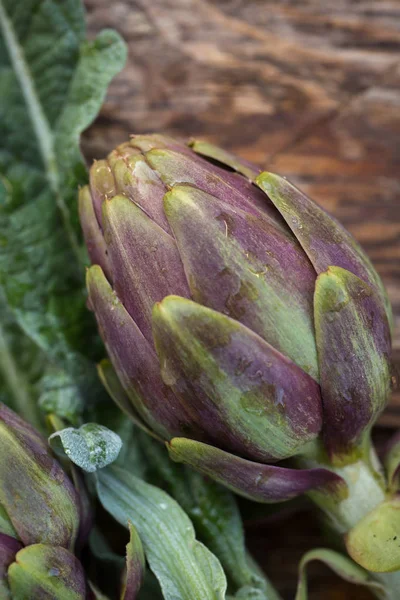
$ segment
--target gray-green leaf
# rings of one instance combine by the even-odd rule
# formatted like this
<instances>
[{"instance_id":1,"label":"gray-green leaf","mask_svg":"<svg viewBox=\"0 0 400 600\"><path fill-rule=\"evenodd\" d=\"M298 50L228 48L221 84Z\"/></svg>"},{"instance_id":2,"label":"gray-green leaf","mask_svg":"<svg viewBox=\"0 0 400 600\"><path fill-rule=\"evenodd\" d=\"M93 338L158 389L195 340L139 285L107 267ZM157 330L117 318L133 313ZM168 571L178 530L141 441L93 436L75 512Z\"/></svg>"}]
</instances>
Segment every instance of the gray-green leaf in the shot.
<instances>
[{"instance_id":1,"label":"gray-green leaf","mask_svg":"<svg viewBox=\"0 0 400 600\"><path fill-rule=\"evenodd\" d=\"M78 430L71 427L53 433L49 438L50 444L54 447L58 440L60 442L65 453L72 462L87 472L94 472L105 467L113 462L117 458L122 446L121 438L115 433L106 427L95 423L88 423L83 425Z\"/></svg>"},{"instance_id":2,"label":"gray-green leaf","mask_svg":"<svg viewBox=\"0 0 400 600\"><path fill-rule=\"evenodd\" d=\"M111 78L122 68L126 54L125 45L115 32L103 31L92 43L86 40L85 17L81 0L0 0L0 121L2 125L0 140L0 285L17 322L28 336L40 347L49 362L66 371L85 398L95 398L100 392L94 364L99 356L100 346L92 318L86 309L82 263L85 257L77 213L77 187L87 181L85 165L79 149L79 136L97 114ZM58 399L66 399L70 410L71 394ZM76 397L76 406L82 406Z\"/></svg>"},{"instance_id":3,"label":"gray-green leaf","mask_svg":"<svg viewBox=\"0 0 400 600\"><path fill-rule=\"evenodd\" d=\"M124 469L113 466L97 473L97 490L100 501L108 512L126 528L130 520L137 529L141 538L150 567L160 582L165 600L224 600L226 590L226 579L218 559L204 546L196 540L192 523L179 505L163 491L142 481Z\"/></svg>"}]
</instances>

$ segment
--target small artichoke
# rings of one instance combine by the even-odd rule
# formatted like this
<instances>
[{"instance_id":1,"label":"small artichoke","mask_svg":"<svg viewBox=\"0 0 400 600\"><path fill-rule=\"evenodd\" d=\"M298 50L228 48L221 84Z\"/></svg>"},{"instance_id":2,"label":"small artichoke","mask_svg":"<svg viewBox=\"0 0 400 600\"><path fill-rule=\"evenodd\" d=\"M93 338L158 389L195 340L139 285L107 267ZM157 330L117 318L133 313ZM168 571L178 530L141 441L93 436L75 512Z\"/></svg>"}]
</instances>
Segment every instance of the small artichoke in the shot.
<instances>
[{"instance_id":1,"label":"small artichoke","mask_svg":"<svg viewBox=\"0 0 400 600\"><path fill-rule=\"evenodd\" d=\"M262 501L284 500L309 490L337 483L338 477L324 468L292 470L273 463L309 452L314 442L321 439L330 461L351 461L368 438L370 428L385 405L390 393L390 306L380 278L356 241L337 221L284 178L261 170L210 144L193 140L188 145L161 135L134 136L90 168L90 185L80 190L80 218L91 262L87 277L90 307L94 312L110 358L123 389L107 364L100 371L115 400L142 426L167 442L172 458L191 465L245 496Z\"/></svg>"},{"instance_id":2,"label":"small artichoke","mask_svg":"<svg viewBox=\"0 0 400 600\"><path fill-rule=\"evenodd\" d=\"M51 454L46 442L37 431L7 407L0 403L0 598L50 598L68 600L83 600L86 596L86 585L82 566L73 553L80 523L79 502L75 489L60 465Z\"/></svg>"}]
</instances>

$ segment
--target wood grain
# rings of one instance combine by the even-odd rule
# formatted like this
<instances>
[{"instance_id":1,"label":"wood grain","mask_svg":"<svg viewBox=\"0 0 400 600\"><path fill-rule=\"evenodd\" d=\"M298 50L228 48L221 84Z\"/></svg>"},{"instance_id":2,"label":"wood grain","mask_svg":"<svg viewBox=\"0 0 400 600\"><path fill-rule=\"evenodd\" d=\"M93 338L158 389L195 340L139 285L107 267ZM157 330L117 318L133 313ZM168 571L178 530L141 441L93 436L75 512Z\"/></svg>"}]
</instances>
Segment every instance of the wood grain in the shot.
<instances>
[{"instance_id":1,"label":"wood grain","mask_svg":"<svg viewBox=\"0 0 400 600\"><path fill-rule=\"evenodd\" d=\"M400 46L400 0L303 0L116 0L86 0L90 35L105 27L115 27L130 45L127 67L113 82L100 116L84 137L83 149L88 159L101 157L131 133L161 130L182 137L195 136L212 141L264 166L286 175L344 223L363 245L383 278L392 300L396 319L394 346L395 369L400 372ZM299 551L318 543L318 533L307 531L307 521L291 527L305 543L297 545L291 534L294 554L287 560L287 543L279 544L280 529L273 533L267 563L270 572L280 572L288 564L293 571L286 581L278 581L285 597L291 597ZM367 593L339 583L325 571L315 567L310 598L367 598ZM380 424L400 428L400 393L398 389ZM250 529L248 533L256 552L262 537Z\"/></svg>"}]
</instances>

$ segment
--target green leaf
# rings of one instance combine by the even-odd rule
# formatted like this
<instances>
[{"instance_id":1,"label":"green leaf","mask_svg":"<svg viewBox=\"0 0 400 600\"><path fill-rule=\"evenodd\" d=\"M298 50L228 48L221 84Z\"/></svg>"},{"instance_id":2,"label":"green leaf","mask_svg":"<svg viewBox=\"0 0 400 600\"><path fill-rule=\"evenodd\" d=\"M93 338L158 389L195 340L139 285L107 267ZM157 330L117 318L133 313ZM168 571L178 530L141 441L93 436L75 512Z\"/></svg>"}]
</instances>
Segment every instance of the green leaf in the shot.
<instances>
[{"instance_id":1,"label":"green leaf","mask_svg":"<svg viewBox=\"0 0 400 600\"><path fill-rule=\"evenodd\" d=\"M39 406L44 413L49 414L54 414L63 419L67 420L76 426L84 410L83 399L79 389L72 378L63 370L50 364L48 364L40 382L40 396L38 400Z\"/></svg>"},{"instance_id":2,"label":"green leaf","mask_svg":"<svg viewBox=\"0 0 400 600\"><path fill-rule=\"evenodd\" d=\"M306 568L311 561L316 560L323 562L328 566L338 575L343 579L352 583L369 587L372 590L384 593L384 589L382 585L372 580L371 575L361 567L347 557L329 549L321 548L317 548L306 553L302 558L299 567L299 575L297 591L295 600L308 600L308 594Z\"/></svg>"},{"instance_id":3,"label":"green leaf","mask_svg":"<svg viewBox=\"0 0 400 600\"><path fill-rule=\"evenodd\" d=\"M122 445L122 439L115 433L106 427L95 423L88 423L83 425L78 430L70 427L54 433L49 437L49 441L52 446L59 441L65 453L72 462L87 472L94 472L105 467L117 459Z\"/></svg>"},{"instance_id":4,"label":"green leaf","mask_svg":"<svg viewBox=\"0 0 400 600\"><path fill-rule=\"evenodd\" d=\"M136 430L136 439L142 449L148 466L147 479L153 483L162 487L177 500L193 522L198 537L220 560L232 588L238 591L236 597L274 600L280 598L268 580L247 553L245 543L242 522L234 495L222 486L194 471L171 461L165 448L141 432Z\"/></svg>"},{"instance_id":5,"label":"green leaf","mask_svg":"<svg viewBox=\"0 0 400 600\"><path fill-rule=\"evenodd\" d=\"M92 43L86 40L83 5L80 0L0 0L0 120L2 127L0 146L0 281L8 304L21 328L40 348L49 362L64 370L85 398L95 398L100 392L93 361L99 356L100 346L92 318L86 308L82 264L85 259L77 213L77 188L87 180L86 170L79 148L79 135L96 117L111 78L122 68L126 54L125 45L115 32L103 31ZM71 394L67 391L63 398L68 408L60 411L65 413L71 410Z\"/></svg>"},{"instance_id":6,"label":"green leaf","mask_svg":"<svg viewBox=\"0 0 400 600\"><path fill-rule=\"evenodd\" d=\"M191 521L177 503L163 491L142 481L127 471L114 466L101 471L97 475L97 492L100 500L104 507L118 522L127 527L128 521L132 522L138 531L151 569L158 578L166 600L216 600L225 599L226 579L219 561L208 549L195 539L194 531Z\"/></svg>"},{"instance_id":7,"label":"green leaf","mask_svg":"<svg viewBox=\"0 0 400 600\"><path fill-rule=\"evenodd\" d=\"M353 560L369 571L380 573L398 571L400 567L400 498L396 496L381 503L374 509L363 517L346 535L346 548Z\"/></svg>"}]
</instances>

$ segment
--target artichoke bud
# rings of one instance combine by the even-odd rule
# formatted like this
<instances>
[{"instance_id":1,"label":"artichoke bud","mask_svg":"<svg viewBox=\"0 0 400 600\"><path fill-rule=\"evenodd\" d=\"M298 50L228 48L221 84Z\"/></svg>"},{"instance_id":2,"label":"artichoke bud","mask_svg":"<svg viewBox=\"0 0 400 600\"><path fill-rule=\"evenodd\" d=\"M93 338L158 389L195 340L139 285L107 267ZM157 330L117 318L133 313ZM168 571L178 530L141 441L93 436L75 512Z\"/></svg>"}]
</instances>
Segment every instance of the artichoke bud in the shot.
<instances>
[{"instance_id":1,"label":"artichoke bud","mask_svg":"<svg viewBox=\"0 0 400 600\"><path fill-rule=\"evenodd\" d=\"M39 543L61 546L73 550L79 525L79 508L77 495L72 484L58 462L52 457L46 442L39 433L6 406L0 403L0 527L3 532L18 539L26 546Z\"/></svg>"},{"instance_id":2,"label":"artichoke bud","mask_svg":"<svg viewBox=\"0 0 400 600\"><path fill-rule=\"evenodd\" d=\"M11 592L11 598L19 599L38 598L50 598L54 600L83 600L87 598L86 583L83 568L78 559L70 552L63 547L40 544L34 544L20 550L15 557L15 561L9 565L7 573L8 584Z\"/></svg>"},{"instance_id":3,"label":"artichoke bud","mask_svg":"<svg viewBox=\"0 0 400 600\"><path fill-rule=\"evenodd\" d=\"M92 264L87 277L90 307L94 312L110 359L124 389L124 411L130 402L132 418L164 439L183 438L224 451L224 465L234 457L268 464L309 451L315 439L321 435L330 457L353 457L388 399L391 310L382 282L369 260L354 238L330 215L283 178L260 169L208 143L192 140L189 145L162 135L139 135L115 149L107 158L92 165L89 186L80 192L82 226ZM193 462L186 447L178 460Z\"/></svg>"}]
</instances>

